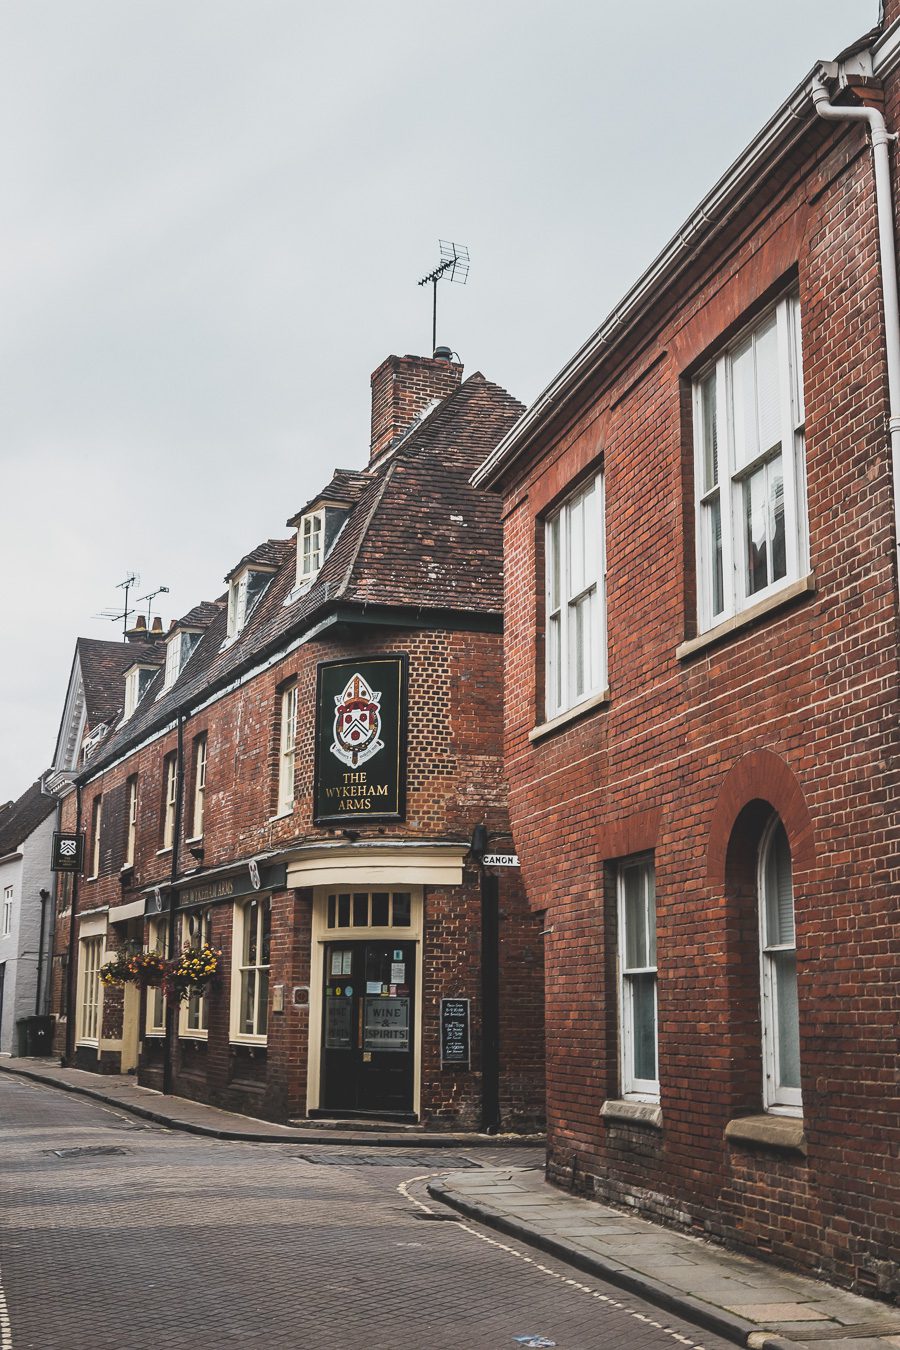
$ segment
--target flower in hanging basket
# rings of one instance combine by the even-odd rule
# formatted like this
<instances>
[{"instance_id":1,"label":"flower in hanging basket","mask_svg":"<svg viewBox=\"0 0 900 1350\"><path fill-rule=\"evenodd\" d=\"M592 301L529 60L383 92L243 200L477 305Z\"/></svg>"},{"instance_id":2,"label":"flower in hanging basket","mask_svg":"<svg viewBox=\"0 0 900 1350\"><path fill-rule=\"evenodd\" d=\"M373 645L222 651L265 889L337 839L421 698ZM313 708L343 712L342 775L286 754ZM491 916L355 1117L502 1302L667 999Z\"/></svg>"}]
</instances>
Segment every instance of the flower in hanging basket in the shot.
<instances>
[{"instance_id":1,"label":"flower in hanging basket","mask_svg":"<svg viewBox=\"0 0 900 1350\"><path fill-rule=\"evenodd\" d=\"M128 959L128 964L133 971L133 979L143 987L157 987L162 984L167 972L169 964L159 951L145 951L136 953Z\"/></svg>"},{"instance_id":2,"label":"flower in hanging basket","mask_svg":"<svg viewBox=\"0 0 900 1350\"><path fill-rule=\"evenodd\" d=\"M173 996L181 1000L188 998L192 992L201 993L205 991L218 973L222 952L205 944L197 948L188 947L170 964L167 981L167 986Z\"/></svg>"},{"instance_id":3,"label":"flower in hanging basket","mask_svg":"<svg viewBox=\"0 0 900 1350\"><path fill-rule=\"evenodd\" d=\"M130 958L125 952L119 952L113 959L105 963L100 967L99 976L101 983L108 987L122 987L126 984L134 982L136 978L130 964Z\"/></svg>"}]
</instances>

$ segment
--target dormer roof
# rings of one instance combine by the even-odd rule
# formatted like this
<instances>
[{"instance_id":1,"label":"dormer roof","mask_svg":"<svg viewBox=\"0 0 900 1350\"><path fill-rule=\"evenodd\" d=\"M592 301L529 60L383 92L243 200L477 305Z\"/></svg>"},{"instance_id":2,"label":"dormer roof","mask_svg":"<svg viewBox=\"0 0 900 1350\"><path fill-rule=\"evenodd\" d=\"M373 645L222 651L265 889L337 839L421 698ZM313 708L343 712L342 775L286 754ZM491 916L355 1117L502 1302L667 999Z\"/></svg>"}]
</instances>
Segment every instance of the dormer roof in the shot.
<instances>
[{"instance_id":1,"label":"dormer roof","mask_svg":"<svg viewBox=\"0 0 900 1350\"><path fill-rule=\"evenodd\" d=\"M296 528L307 514L327 506L342 507L347 510L358 501L372 480L371 474L364 471L337 469L328 485L309 501L293 516L286 521L287 526Z\"/></svg>"},{"instance_id":2,"label":"dormer roof","mask_svg":"<svg viewBox=\"0 0 900 1350\"><path fill-rule=\"evenodd\" d=\"M224 581L230 582L247 568L274 571L280 566L292 542L287 539L270 539L259 545L249 553L245 555L226 575Z\"/></svg>"}]
</instances>

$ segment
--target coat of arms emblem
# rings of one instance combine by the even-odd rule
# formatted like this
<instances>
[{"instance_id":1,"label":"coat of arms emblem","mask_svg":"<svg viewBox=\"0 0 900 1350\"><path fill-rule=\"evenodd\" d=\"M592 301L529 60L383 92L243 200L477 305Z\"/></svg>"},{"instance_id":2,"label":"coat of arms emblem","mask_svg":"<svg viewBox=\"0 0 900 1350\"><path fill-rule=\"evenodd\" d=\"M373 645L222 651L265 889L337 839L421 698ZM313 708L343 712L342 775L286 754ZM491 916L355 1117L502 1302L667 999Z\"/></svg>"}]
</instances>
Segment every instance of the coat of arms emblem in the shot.
<instances>
[{"instance_id":1,"label":"coat of arms emblem","mask_svg":"<svg viewBox=\"0 0 900 1350\"><path fill-rule=\"evenodd\" d=\"M360 674L355 672L340 695L335 695L335 711L331 752L342 762L355 769L384 748L384 742L379 738L381 731L380 691L372 690Z\"/></svg>"}]
</instances>

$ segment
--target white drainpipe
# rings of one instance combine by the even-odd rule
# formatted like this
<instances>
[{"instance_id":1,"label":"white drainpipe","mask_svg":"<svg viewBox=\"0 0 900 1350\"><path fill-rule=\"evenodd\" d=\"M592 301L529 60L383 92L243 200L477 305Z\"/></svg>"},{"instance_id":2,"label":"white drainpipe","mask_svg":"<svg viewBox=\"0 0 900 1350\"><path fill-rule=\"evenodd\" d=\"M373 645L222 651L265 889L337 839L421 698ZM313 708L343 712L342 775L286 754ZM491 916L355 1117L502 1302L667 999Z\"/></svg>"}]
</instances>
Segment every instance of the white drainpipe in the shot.
<instances>
[{"instance_id":1,"label":"white drainpipe","mask_svg":"<svg viewBox=\"0 0 900 1350\"><path fill-rule=\"evenodd\" d=\"M868 122L873 152L883 301L885 321L891 451L895 530L895 546L898 551L898 584L900 584L900 303L898 299L897 267L889 151L889 143L898 136L888 132L882 114L874 108L853 106L835 106L831 101L827 86L820 76L812 81L812 98L817 114L826 120Z\"/></svg>"}]
</instances>

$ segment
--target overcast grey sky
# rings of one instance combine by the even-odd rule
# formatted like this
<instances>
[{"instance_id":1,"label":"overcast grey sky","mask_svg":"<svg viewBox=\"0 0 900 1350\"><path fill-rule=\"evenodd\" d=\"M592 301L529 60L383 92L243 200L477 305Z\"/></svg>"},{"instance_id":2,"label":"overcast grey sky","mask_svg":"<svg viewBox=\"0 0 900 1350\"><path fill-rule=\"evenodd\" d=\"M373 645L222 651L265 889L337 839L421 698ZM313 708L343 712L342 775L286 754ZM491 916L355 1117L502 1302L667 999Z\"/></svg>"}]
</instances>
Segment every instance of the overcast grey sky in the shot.
<instances>
[{"instance_id":1,"label":"overcast grey sky","mask_svg":"<svg viewBox=\"0 0 900 1350\"><path fill-rule=\"evenodd\" d=\"M452 3L271 0L5 0L0 7L0 447L2 600L0 604L0 801L18 795L50 762L76 636L116 638L117 627L91 617L120 598L114 586L133 568L147 591L168 584L160 609L164 622L222 591L223 574L261 538L288 535L284 523L337 467L359 467L367 458L370 372L387 354L429 351L430 295L415 284L437 261L439 236L467 243L473 261L468 285L440 288L438 340L528 403L604 316L817 58L830 58L878 20L878 0L592 0L456 0Z\"/></svg>"}]
</instances>

